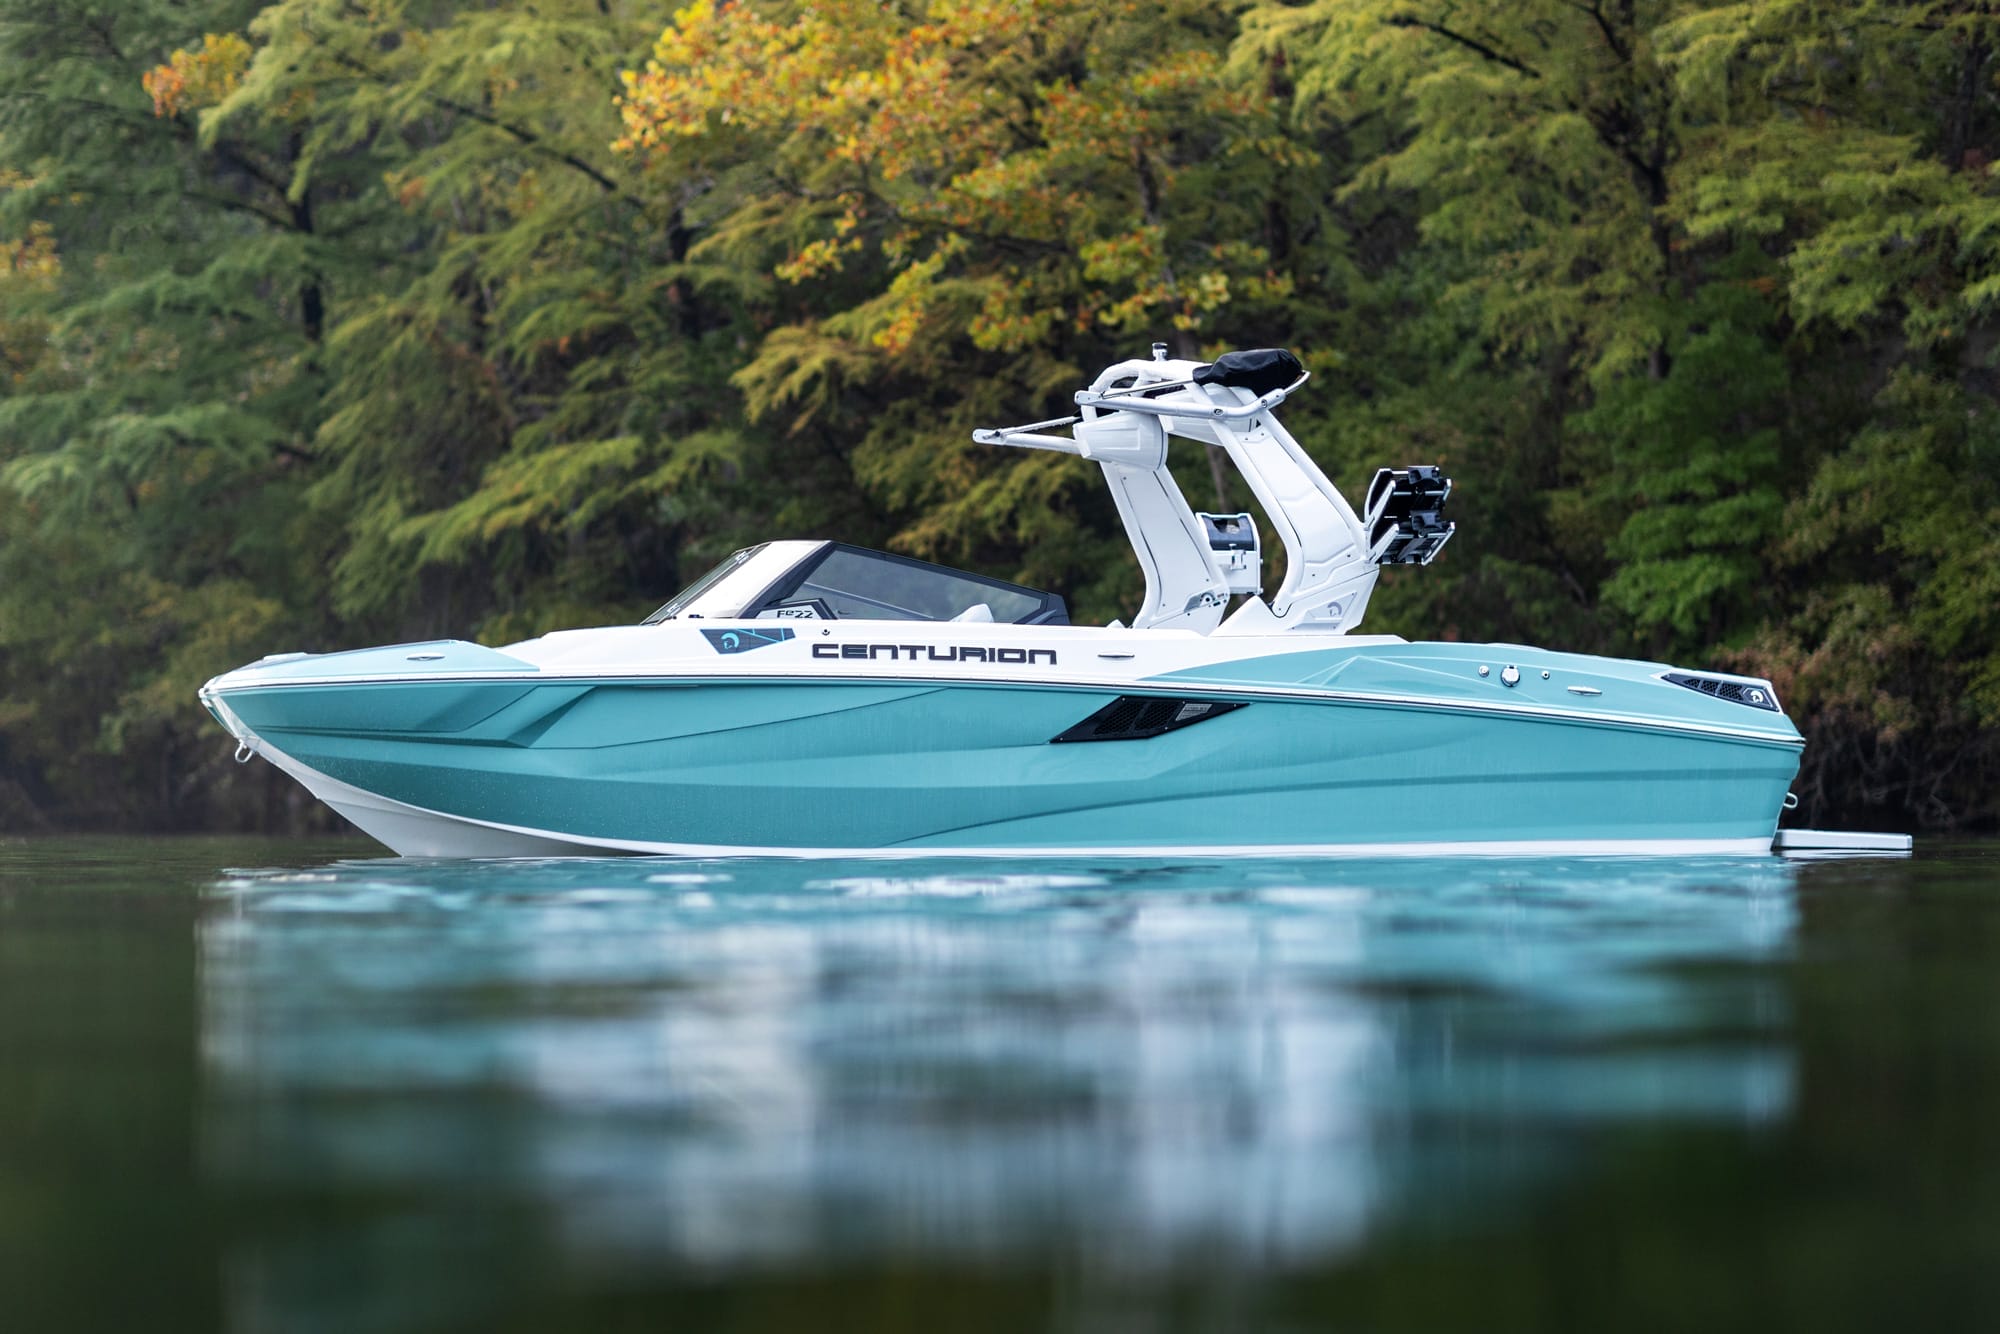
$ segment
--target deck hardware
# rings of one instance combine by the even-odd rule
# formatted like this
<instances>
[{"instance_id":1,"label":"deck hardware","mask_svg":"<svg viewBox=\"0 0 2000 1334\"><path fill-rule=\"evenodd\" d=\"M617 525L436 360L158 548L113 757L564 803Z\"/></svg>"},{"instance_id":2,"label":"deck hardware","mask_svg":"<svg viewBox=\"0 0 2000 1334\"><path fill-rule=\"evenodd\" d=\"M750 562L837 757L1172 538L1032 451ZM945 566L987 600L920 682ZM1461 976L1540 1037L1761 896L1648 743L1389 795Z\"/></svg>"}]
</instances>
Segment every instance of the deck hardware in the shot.
<instances>
[{"instance_id":1,"label":"deck hardware","mask_svg":"<svg viewBox=\"0 0 2000 1334\"><path fill-rule=\"evenodd\" d=\"M1505 667L1501 674L1501 680L1504 686L1513 687L1518 683L1520 676L1518 668L1510 664Z\"/></svg>"},{"instance_id":2,"label":"deck hardware","mask_svg":"<svg viewBox=\"0 0 2000 1334\"><path fill-rule=\"evenodd\" d=\"M1602 692L1598 688L1581 685L1572 685L1566 688L1569 693L1581 696L1599 696Z\"/></svg>"},{"instance_id":3,"label":"deck hardware","mask_svg":"<svg viewBox=\"0 0 2000 1334\"><path fill-rule=\"evenodd\" d=\"M1483 664L1478 667L1478 675L1483 678L1489 675L1490 670L1488 666Z\"/></svg>"},{"instance_id":4,"label":"deck hardware","mask_svg":"<svg viewBox=\"0 0 2000 1334\"><path fill-rule=\"evenodd\" d=\"M1542 680L1549 680L1551 676L1550 672L1544 669L1540 674Z\"/></svg>"},{"instance_id":5,"label":"deck hardware","mask_svg":"<svg viewBox=\"0 0 2000 1334\"><path fill-rule=\"evenodd\" d=\"M1779 711L1777 702L1763 683L1716 677L1702 676L1676 671L1660 673L1659 679L1727 701L1773 712Z\"/></svg>"}]
</instances>

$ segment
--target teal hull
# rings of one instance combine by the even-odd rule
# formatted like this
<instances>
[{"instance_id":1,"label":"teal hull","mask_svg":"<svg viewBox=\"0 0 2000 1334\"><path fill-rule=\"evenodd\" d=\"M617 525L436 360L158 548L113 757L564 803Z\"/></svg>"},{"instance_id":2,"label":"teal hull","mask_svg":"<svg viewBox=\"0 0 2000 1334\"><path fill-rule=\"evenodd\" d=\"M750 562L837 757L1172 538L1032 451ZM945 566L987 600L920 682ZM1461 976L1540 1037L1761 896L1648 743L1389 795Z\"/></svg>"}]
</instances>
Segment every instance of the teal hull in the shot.
<instances>
[{"instance_id":1,"label":"teal hull","mask_svg":"<svg viewBox=\"0 0 2000 1334\"><path fill-rule=\"evenodd\" d=\"M1750 712L1665 686L1661 699L1701 714L1691 726L1503 712L1437 697L1422 703L1274 695L1272 677L1296 691L1316 669L1261 667L1262 681L1187 673L1126 686L1122 693L1172 693L1199 680L1202 697L1244 705L1196 725L1139 740L1052 745L1052 740L1121 694L1118 688L946 682L767 680L481 680L461 662L451 679L314 683L308 670L285 682L215 693L266 751L380 799L478 825L552 834L585 845L652 850L1337 848L1419 845L1769 844L1800 754L1795 732L1776 714L1764 735L1726 735L1706 719Z\"/></svg>"}]
</instances>

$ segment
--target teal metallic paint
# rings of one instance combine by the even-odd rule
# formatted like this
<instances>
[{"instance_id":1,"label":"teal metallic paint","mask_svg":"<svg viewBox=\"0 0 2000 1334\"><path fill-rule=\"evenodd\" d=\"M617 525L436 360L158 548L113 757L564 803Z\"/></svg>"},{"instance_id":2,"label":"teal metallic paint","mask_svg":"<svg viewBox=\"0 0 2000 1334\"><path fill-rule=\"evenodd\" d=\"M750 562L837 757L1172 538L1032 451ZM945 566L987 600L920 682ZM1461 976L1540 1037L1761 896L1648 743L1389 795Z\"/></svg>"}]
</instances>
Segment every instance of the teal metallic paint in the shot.
<instances>
[{"instance_id":1,"label":"teal metallic paint","mask_svg":"<svg viewBox=\"0 0 2000 1334\"><path fill-rule=\"evenodd\" d=\"M1758 735L1782 745L1803 746L1803 739L1783 712L1756 708L1713 697L1661 680L1659 674L1677 669L1664 664L1561 653L1512 644L1409 643L1392 647L1333 647L1273 655L1162 674L1150 680L1163 686L1175 683L1294 687L1372 695L1419 696L1445 703L1456 700L1483 707L1541 709L1613 715L1639 724L1692 725ZM1518 685L1507 686L1500 675L1508 664L1520 669ZM1571 685L1599 692L1584 698L1570 692Z\"/></svg>"},{"instance_id":2,"label":"teal metallic paint","mask_svg":"<svg viewBox=\"0 0 2000 1334\"><path fill-rule=\"evenodd\" d=\"M1494 841L1769 838L1798 757L1781 715L1764 715L1769 738L1734 739L1605 722L1360 701L1258 697L1258 685L1439 691L1437 680L1463 646L1436 645L1400 664L1346 650L1286 655L1233 695L1251 706L1149 740L1051 745L1048 740L1103 705L1118 688L778 679L756 682L445 680L364 685L269 684L227 691L226 702L263 741L322 773L399 802L468 819L590 838L755 847L1222 846ZM1757 712L1632 674L1606 675L1602 660L1522 653L1522 668L1583 673L1586 662L1624 692L1670 691L1686 717L1718 709L1733 724ZM1213 668L1155 680L1162 689L1201 678L1219 698L1233 697ZM1538 703L1527 689L1488 700L1469 687L1466 701Z\"/></svg>"}]
</instances>

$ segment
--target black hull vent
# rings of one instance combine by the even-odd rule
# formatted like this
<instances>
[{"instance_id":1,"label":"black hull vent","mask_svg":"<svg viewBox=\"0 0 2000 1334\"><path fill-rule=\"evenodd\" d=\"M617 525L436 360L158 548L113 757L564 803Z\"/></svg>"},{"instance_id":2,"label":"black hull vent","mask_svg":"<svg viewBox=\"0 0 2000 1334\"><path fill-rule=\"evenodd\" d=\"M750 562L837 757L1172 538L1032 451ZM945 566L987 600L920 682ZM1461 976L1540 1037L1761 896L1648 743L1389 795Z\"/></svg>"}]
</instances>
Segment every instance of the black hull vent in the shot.
<instances>
[{"instance_id":1,"label":"black hull vent","mask_svg":"<svg viewBox=\"0 0 2000 1334\"><path fill-rule=\"evenodd\" d=\"M1242 703L1198 699L1122 696L1052 739L1052 743L1143 740L1214 718L1243 707Z\"/></svg>"},{"instance_id":2,"label":"black hull vent","mask_svg":"<svg viewBox=\"0 0 2000 1334\"><path fill-rule=\"evenodd\" d=\"M1774 694L1767 686L1698 676L1686 673L1670 672L1664 674L1663 680L1731 702L1775 712L1780 710Z\"/></svg>"}]
</instances>

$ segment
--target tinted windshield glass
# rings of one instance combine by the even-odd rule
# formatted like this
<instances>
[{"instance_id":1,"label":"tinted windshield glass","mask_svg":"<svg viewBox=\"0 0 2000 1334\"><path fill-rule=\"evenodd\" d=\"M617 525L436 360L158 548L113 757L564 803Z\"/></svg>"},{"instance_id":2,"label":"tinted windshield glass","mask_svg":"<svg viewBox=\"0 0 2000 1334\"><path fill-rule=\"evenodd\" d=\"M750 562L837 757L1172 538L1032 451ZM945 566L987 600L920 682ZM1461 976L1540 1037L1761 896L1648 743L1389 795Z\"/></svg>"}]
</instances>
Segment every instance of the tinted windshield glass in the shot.
<instances>
[{"instance_id":1,"label":"tinted windshield glass","mask_svg":"<svg viewBox=\"0 0 2000 1334\"><path fill-rule=\"evenodd\" d=\"M736 552L706 573L645 619L641 624L655 624L676 616L711 587L736 569L768 544L760 544Z\"/></svg>"},{"instance_id":2,"label":"tinted windshield glass","mask_svg":"<svg viewBox=\"0 0 2000 1334\"><path fill-rule=\"evenodd\" d=\"M947 621L983 606L994 622L1067 624L1066 607L1058 596L904 557L837 545L798 581L766 601L765 606L816 601L838 619Z\"/></svg>"}]
</instances>

